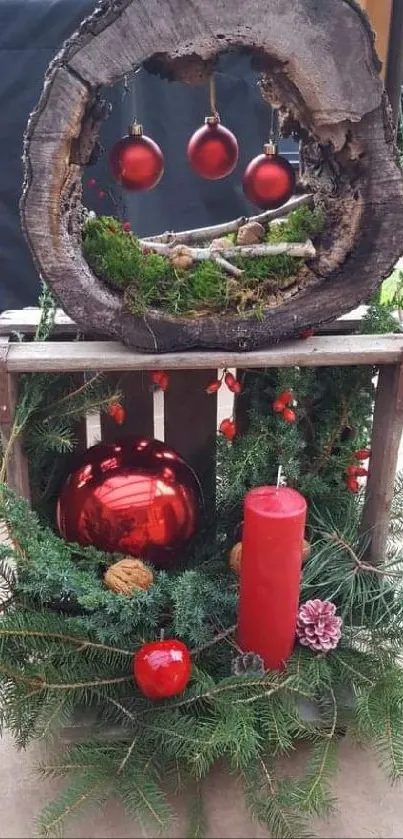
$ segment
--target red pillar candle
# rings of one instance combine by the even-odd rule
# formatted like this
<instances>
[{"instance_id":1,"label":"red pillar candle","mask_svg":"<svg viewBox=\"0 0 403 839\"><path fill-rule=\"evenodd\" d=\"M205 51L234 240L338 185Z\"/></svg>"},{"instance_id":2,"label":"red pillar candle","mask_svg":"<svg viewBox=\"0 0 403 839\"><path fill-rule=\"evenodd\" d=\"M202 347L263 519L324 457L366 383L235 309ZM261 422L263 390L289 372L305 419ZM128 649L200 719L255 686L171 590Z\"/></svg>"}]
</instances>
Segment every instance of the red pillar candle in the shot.
<instances>
[{"instance_id":1,"label":"red pillar candle","mask_svg":"<svg viewBox=\"0 0 403 839\"><path fill-rule=\"evenodd\" d=\"M293 650L295 639L302 561L302 549L305 527L307 504L301 493L287 487L264 486L251 491L245 496L238 626L238 644L244 652L253 652L262 656L266 669L281 669Z\"/></svg>"}]
</instances>

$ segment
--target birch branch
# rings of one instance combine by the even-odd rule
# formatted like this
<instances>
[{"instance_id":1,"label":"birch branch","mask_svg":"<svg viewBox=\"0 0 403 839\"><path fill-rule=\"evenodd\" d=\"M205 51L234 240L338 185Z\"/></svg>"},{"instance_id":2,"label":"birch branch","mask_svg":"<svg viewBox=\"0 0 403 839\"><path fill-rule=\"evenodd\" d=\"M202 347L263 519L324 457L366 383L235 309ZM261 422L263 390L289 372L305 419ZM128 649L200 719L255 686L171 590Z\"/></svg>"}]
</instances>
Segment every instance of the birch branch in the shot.
<instances>
[{"instance_id":1,"label":"birch branch","mask_svg":"<svg viewBox=\"0 0 403 839\"><path fill-rule=\"evenodd\" d=\"M303 243L267 243L245 246L236 246L220 249L219 251L208 248L204 248L186 247L186 253L195 261L214 260L223 267L226 261L237 257L245 257L252 258L285 254L296 257L303 258L313 258L316 254L316 249L310 239ZM143 239L139 243L149 249L169 258L174 255L176 249L172 245ZM231 269L231 273L240 272L237 276L241 273L239 269L227 262L226 270Z\"/></svg>"},{"instance_id":2,"label":"birch branch","mask_svg":"<svg viewBox=\"0 0 403 839\"><path fill-rule=\"evenodd\" d=\"M177 232L170 231L143 239L146 244L156 243L169 244L173 245L183 243L189 244L206 241L223 236L230 233L237 232L240 227L249 222L258 222L262 224L268 223L272 220L288 216L294 210L305 205L311 205L313 200L313 194L305 194L291 198L286 204L279 208L265 211L261 214L250 217L243 216L231 221L217 225Z\"/></svg>"}]
</instances>

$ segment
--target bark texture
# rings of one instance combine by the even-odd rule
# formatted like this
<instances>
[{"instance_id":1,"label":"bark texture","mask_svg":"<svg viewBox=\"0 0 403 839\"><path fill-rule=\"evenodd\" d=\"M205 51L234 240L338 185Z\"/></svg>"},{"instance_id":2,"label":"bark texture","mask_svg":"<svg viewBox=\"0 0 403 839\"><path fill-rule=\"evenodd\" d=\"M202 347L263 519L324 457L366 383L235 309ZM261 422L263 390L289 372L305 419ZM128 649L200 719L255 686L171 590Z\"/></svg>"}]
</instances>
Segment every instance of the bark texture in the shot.
<instances>
[{"instance_id":1,"label":"bark texture","mask_svg":"<svg viewBox=\"0 0 403 839\"><path fill-rule=\"evenodd\" d=\"M387 275L401 253L403 240L403 184L397 160L389 108L379 76L380 68L368 19L353 0L260 0L222 0L103 0L94 14L85 21L49 66L39 105L30 118L25 137L25 183L21 206L22 225L40 272L68 314L87 332L105 333L145 352L197 349L254 350L333 319L363 302ZM292 287L259 320L252 316L207 316L196 319L171 317L153 310L142 319L125 312L122 298L93 275L81 253L80 231L82 222L81 185L82 168L90 161L106 106L99 99L100 86L111 85L145 61L149 70L193 84L205 81L219 51L233 47L249 50L262 75L261 93L268 102L280 104L284 131L297 130L302 141L301 181L326 213L327 224L315 257L301 268Z\"/></svg>"}]
</instances>

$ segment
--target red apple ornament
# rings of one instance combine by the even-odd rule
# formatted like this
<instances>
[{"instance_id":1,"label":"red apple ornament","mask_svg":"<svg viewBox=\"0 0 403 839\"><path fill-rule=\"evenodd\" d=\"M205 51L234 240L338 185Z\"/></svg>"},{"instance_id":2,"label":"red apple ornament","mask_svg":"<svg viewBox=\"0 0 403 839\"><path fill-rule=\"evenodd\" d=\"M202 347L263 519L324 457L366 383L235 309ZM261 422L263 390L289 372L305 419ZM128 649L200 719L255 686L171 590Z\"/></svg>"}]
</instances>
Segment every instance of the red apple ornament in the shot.
<instances>
[{"instance_id":1,"label":"red apple ornament","mask_svg":"<svg viewBox=\"0 0 403 839\"><path fill-rule=\"evenodd\" d=\"M233 172L237 164L239 151L236 137L230 130L221 125L219 117L215 115L206 118L205 125L199 128L192 136L189 141L187 151L188 162L193 170L199 175L209 180L220 180Z\"/></svg>"},{"instance_id":2,"label":"red apple ornament","mask_svg":"<svg viewBox=\"0 0 403 839\"><path fill-rule=\"evenodd\" d=\"M248 165L243 176L243 191L250 202L263 209L275 209L281 206L289 200L295 191L296 179L294 169L286 159L278 154L277 146L271 142L264 145L263 153L254 158Z\"/></svg>"},{"instance_id":3,"label":"red apple ornament","mask_svg":"<svg viewBox=\"0 0 403 839\"><path fill-rule=\"evenodd\" d=\"M183 692L189 682L191 674L191 659L189 651L184 643L175 639L166 639L144 644L136 653L133 659L133 670L135 682L144 695L150 699L162 699L171 697Z\"/></svg>"},{"instance_id":4,"label":"red apple ornament","mask_svg":"<svg viewBox=\"0 0 403 839\"><path fill-rule=\"evenodd\" d=\"M114 178L124 189L132 191L149 191L158 184L164 172L164 158L161 149L151 138L144 135L142 126L136 123L129 128L129 134L118 141L113 147L110 153L109 160L111 171Z\"/></svg>"}]
</instances>

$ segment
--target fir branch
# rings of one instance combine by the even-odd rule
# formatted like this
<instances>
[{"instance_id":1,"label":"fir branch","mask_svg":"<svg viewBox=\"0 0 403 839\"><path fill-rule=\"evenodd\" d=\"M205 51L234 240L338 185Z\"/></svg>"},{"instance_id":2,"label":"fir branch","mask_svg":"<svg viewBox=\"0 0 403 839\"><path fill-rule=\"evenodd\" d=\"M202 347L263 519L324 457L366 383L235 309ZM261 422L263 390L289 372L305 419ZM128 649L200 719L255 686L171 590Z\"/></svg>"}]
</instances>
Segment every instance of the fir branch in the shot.
<instances>
[{"instance_id":1,"label":"fir branch","mask_svg":"<svg viewBox=\"0 0 403 839\"><path fill-rule=\"evenodd\" d=\"M27 685L44 691L49 690L63 690L70 691L92 688L99 688L121 684L133 681L132 676L125 676L112 678L72 682L60 683L54 682L50 682L44 677L40 678L21 673L4 664L0 664L0 672L13 681L23 683Z\"/></svg>"},{"instance_id":2,"label":"fir branch","mask_svg":"<svg viewBox=\"0 0 403 839\"><path fill-rule=\"evenodd\" d=\"M395 577L401 580L401 574L396 573L396 574L387 569L383 569L377 566L363 562L359 557L350 544L346 541L337 533L324 533L324 538L341 548L351 557L356 567L356 571L375 574L381 577Z\"/></svg>"},{"instance_id":3,"label":"fir branch","mask_svg":"<svg viewBox=\"0 0 403 839\"><path fill-rule=\"evenodd\" d=\"M200 645L190 651L192 656L196 656L220 642L229 638L235 633L237 628L237 624L236 624L222 631L214 636L211 640Z\"/></svg>"},{"instance_id":4,"label":"fir branch","mask_svg":"<svg viewBox=\"0 0 403 839\"><path fill-rule=\"evenodd\" d=\"M79 653L89 649L93 649L105 652L127 656L133 658L135 652L129 650L116 647L89 640L88 638L55 632L49 632L31 629L26 629L2 628L0 625L0 637L22 637L25 639L32 637L42 638L48 640L57 640L63 643L76 645Z\"/></svg>"}]
</instances>

